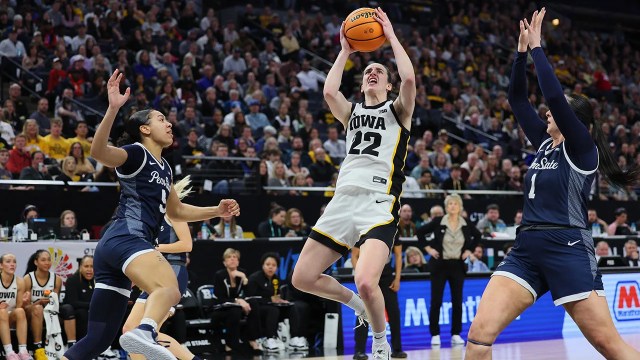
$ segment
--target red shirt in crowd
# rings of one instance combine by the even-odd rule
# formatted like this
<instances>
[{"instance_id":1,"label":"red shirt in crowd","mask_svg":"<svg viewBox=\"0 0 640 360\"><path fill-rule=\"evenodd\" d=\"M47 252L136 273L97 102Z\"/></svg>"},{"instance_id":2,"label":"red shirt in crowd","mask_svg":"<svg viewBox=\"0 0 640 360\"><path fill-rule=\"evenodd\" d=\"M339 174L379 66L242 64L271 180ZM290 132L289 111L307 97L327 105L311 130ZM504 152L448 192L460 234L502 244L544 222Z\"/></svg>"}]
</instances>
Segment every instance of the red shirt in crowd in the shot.
<instances>
[{"instance_id":1,"label":"red shirt in crowd","mask_svg":"<svg viewBox=\"0 0 640 360\"><path fill-rule=\"evenodd\" d=\"M24 152L15 148L9 151L9 159L6 165L6 169L10 171L16 179L19 175L23 168L31 166L31 156L28 151Z\"/></svg>"}]
</instances>

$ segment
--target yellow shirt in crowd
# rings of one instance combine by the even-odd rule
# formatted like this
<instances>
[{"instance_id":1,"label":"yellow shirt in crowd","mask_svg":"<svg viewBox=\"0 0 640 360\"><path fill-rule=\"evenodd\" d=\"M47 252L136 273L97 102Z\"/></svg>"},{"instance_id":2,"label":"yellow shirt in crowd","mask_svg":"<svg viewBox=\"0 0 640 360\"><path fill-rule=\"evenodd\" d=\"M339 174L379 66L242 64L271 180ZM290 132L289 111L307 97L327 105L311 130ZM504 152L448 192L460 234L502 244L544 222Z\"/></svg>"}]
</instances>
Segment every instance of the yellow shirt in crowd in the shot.
<instances>
[{"instance_id":1,"label":"yellow shirt in crowd","mask_svg":"<svg viewBox=\"0 0 640 360\"><path fill-rule=\"evenodd\" d=\"M43 140L43 146L42 150L46 155L59 161L63 159L68 156L69 152L70 144L66 138L60 137L56 139L52 138L51 135L46 135Z\"/></svg>"},{"instance_id":2,"label":"yellow shirt in crowd","mask_svg":"<svg viewBox=\"0 0 640 360\"><path fill-rule=\"evenodd\" d=\"M70 146L76 142L79 142L82 146L84 154L85 157L89 157L90 153L91 143L89 142L85 139L81 139L77 137L72 138L68 139L67 140Z\"/></svg>"}]
</instances>

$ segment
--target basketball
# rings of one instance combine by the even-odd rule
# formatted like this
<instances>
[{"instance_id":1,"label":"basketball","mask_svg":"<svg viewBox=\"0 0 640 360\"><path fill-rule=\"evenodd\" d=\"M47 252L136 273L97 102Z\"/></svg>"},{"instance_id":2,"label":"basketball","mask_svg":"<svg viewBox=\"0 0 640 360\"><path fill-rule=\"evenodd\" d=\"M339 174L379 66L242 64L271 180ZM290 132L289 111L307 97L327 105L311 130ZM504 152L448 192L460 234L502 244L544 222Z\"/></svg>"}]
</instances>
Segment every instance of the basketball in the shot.
<instances>
[{"instance_id":1,"label":"basketball","mask_svg":"<svg viewBox=\"0 0 640 360\"><path fill-rule=\"evenodd\" d=\"M379 22L375 19L375 10L372 8L359 8L348 15L346 19L344 28L345 36L352 49L362 52L370 52L379 48L386 40L382 27Z\"/></svg>"}]
</instances>

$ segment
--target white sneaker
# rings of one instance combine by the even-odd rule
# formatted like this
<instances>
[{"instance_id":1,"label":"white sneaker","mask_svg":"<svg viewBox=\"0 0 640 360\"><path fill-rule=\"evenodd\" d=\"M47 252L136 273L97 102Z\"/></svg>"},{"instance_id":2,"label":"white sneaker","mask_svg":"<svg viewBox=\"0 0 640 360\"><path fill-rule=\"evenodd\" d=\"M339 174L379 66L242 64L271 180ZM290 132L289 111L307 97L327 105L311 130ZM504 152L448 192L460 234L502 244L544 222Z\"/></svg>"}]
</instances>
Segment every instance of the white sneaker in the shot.
<instances>
[{"instance_id":1,"label":"white sneaker","mask_svg":"<svg viewBox=\"0 0 640 360\"><path fill-rule=\"evenodd\" d=\"M138 328L137 328L124 334L120 337L119 342L123 349L129 353L140 354L144 354L147 358L157 360L176 360L176 357L166 348L155 341L155 336L153 336L151 332Z\"/></svg>"},{"instance_id":2,"label":"white sneaker","mask_svg":"<svg viewBox=\"0 0 640 360\"><path fill-rule=\"evenodd\" d=\"M288 347L295 350L308 350L308 343L305 337L295 337L291 338L288 344Z\"/></svg>"},{"instance_id":3,"label":"white sneaker","mask_svg":"<svg viewBox=\"0 0 640 360\"><path fill-rule=\"evenodd\" d=\"M268 338L262 343L262 347L264 351L269 352L278 352L280 351L280 347L277 340L274 338Z\"/></svg>"},{"instance_id":4,"label":"white sneaker","mask_svg":"<svg viewBox=\"0 0 640 360\"><path fill-rule=\"evenodd\" d=\"M466 340L462 339L460 335L452 335L451 340L451 344L452 346L459 345L464 345Z\"/></svg>"},{"instance_id":5,"label":"white sneaker","mask_svg":"<svg viewBox=\"0 0 640 360\"><path fill-rule=\"evenodd\" d=\"M440 346L441 344L440 336L438 335L434 335L436 336L432 336L431 341L431 345L434 346Z\"/></svg>"},{"instance_id":6,"label":"white sneaker","mask_svg":"<svg viewBox=\"0 0 640 360\"><path fill-rule=\"evenodd\" d=\"M284 342L279 338L275 338L275 341L277 345L279 350L285 350L286 348L286 346Z\"/></svg>"},{"instance_id":7,"label":"white sneaker","mask_svg":"<svg viewBox=\"0 0 640 360\"><path fill-rule=\"evenodd\" d=\"M372 346L372 359L375 360L390 360L391 349L389 344L386 341L385 343L380 345L376 345L375 342Z\"/></svg>"}]
</instances>

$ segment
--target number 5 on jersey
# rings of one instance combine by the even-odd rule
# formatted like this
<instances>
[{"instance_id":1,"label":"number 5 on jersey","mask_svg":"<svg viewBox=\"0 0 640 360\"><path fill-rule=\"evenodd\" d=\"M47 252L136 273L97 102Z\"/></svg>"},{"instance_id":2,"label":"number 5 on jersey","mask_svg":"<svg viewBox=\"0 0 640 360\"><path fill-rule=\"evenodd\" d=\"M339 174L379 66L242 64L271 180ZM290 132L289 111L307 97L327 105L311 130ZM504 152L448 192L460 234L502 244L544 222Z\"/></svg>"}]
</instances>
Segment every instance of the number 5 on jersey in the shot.
<instances>
[{"instance_id":1,"label":"number 5 on jersey","mask_svg":"<svg viewBox=\"0 0 640 360\"><path fill-rule=\"evenodd\" d=\"M353 141L348 153L356 155L363 154L371 155L376 157L380 154L376 149L380 146L382 138L381 134L376 132L367 132L357 131L354 136ZM369 144L362 150L358 148L363 142L363 141Z\"/></svg>"}]
</instances>

